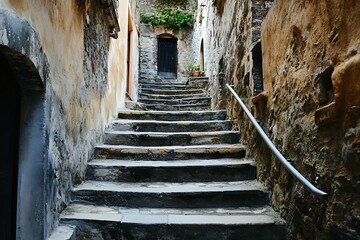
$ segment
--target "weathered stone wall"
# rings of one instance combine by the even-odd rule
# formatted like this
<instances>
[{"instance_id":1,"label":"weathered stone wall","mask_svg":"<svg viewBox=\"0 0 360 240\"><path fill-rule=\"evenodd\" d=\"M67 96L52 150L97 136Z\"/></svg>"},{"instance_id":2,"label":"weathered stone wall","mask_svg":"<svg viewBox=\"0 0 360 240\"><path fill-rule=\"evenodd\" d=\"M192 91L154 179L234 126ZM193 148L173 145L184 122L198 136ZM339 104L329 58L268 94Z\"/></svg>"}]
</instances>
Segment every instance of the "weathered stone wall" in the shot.
<instances>
[{"instance_id":1,"label":"weathered stone wall","mask_svg":"<svg viewBox=\"0 0 360 240\"><path fill-rule=\"evenodd\" d=\"M32 61L45 86L45 115L44 120L46 145L44 151L46 157L45 174L45 213L45 237L49 235L51 230L57 221L59 212L68 204L72 185L81 182L84 178L86 163L92 157L93 146L101 141L102 133L112 118L116 116L118 107L124 107L126 83L126 55L128 19L128 8L135 9L138 1L121 1L119 8L119 21L122 29L117 40L109 38L109 31L104 10L101 1L83 0L62 1L22 0L15 1L5 0L0 2L0 8L1 14L14 16L27 27L20 27L17 22L0 21L0 44L14 49ZM12 42L24 36L29 36L18 50ZM137 71L133 70L133 78L137 79ZM137 20L133 15L133 24L136 25ZM135 43L135 50L139 44ZM33 30L34 35L29 34ZM136 26L133 31L137 32Z\"/></svg>"},{"instance_id":2,"label":"weathered stone wall","mask_svg":"<svg viewBox=\"0 0 360 240\"><path fill-rule=\"evenodd\" d=\"M262 157L260 162L264 169L263 179L272 179L268 185L273 191L274 204L279 208L292 227L294 238L309 239L359 239L360 226L359 213L360 206L359 193L360 166L359 157L359 116L360 92L358 79L360 71L359 39L360 3L356 1L330 1L324 0L312 2L292 0L288 1L278 0L274 4L264 24L262 38L264 85L267 97L268 97L263 120L271 137L286 156L293 160L294 164L305 177L330 195L323 201L312 196L291 179L282 168Z\"/></svg>"},{"instance_id":3,"label":"weathered stone wall","mask_svg":"<svg viewBox=\"0 0 360 240\"><path fill-rule=\"evenodd\" d=\"M184 81L190 76L187 70L187 66L191 63L194 63L194 58L191 47L192 43L192 36L193 32L191 28L185 28L178 32L175 32L169 29L165 29L161 26L154 27L150 25L142 23L140 27L140 75L140 79L156 79L158 74L157 66L158 66L157 58L158 48L158 35L167 34L177 39L177 50L178 54L177 65L177 80ZM140 5L140 11L147 14L156 12L156 5L161 1L157 0L143 0ZM191 11L196 1L194 0L188 0L188 4L184 7L187 11Z\"/></svg>"},{"instance_id":4,"label":"weathered stone wall","mask_svg":"<svg viewBox=\"0 0 360 240\"><path fill-rule=\"evenodd\" d=\"M257 161L258 169L258 177L271 191L272 202L289 224L289 239L358 239L360 230L359 211L359 131L359 85L357 81L359 74L359 28L357 24L360 18L359 3L352 1L345 2L324 0L311 2L290 0L264 1L237 1L231 0L221 1L220 12L208 1L203 0L202 24L196 22L193 47L195 52L199 51L200 39L203 39L205 46L205 70L211 81L211 92L214 108L227 108L229 114L242 135L242 140L249 148L249 155ZM233 84L236 91L245 102L278 148L305 177L321 189L329 193L328 199L321 199L313 196L307 191L281 166L279 162L270 152L242 112L234 99L225 88L225 83ZM270 12L262 28L262 38L260 39L260 27L269 8ZM253 99L263 88L264 92Z\"/></svg>"}]
</instances>

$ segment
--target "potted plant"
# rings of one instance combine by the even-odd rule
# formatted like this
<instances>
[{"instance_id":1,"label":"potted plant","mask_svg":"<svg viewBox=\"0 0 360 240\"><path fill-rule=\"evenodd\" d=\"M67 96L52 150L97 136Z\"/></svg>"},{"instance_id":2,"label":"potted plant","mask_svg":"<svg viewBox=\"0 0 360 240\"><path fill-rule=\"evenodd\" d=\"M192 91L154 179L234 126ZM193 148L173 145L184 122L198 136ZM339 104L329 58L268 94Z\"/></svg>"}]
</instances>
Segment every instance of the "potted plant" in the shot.
<instances>
[{"instance_id":1,"label":"potted plant","mask_svg":"<svg viewBox=\"0 0 360 240\"><path fill-rule=\"evenodd\" d=\"M190 75L194 77L198 77L200 74L199 69L200 71L200 69L199 65L189 64L188 67L188 71Z\"/></svg>"}]
</instances>

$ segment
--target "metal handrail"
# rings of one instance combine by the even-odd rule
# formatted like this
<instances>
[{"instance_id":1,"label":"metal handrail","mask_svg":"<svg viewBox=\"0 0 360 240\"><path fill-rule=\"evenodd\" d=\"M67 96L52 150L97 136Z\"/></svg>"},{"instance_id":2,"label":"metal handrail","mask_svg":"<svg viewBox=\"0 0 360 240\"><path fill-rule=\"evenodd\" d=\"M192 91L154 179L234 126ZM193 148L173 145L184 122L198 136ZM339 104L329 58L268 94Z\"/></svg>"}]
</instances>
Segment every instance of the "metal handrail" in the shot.
<instances>
[{"instance_id":1,"label":"metal handrail","mask_svg":"<svg viewBox=\"0 0 360 240\"><path fill-rule=\"evenodd\" d=\"M229 84L225 84L237 100L241 106L241 107L254 125L258 132L270 149L280 161L285 168L307 189L316 196L323 197L327 196L327 193L317 188L311 183L294 168L285 158L278 150L263 130L254 117L240 98L232 88Z\"/></svg>"}]
</instances>

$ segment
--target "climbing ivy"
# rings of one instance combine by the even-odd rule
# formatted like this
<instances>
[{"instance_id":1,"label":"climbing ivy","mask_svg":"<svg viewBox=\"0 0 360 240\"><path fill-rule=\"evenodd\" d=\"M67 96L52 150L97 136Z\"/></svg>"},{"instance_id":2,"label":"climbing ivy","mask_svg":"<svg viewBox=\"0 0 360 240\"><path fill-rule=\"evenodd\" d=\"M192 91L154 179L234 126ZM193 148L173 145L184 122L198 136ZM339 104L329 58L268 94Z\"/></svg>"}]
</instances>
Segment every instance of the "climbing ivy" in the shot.
<instances>
[{"instance_id":1,"label":"climbing ivy","mask_svg":"<svg viewBox=\"0 0 360 240\"><path fill-rule=\"evenodd\" d=\"M186 27L191 26L193 21L193 13L187 12L187 11L176 8L169 3L178 3L187 2L187 0L165 0L169 2L157 5L155 14L147 14L143 12L140 15L140 20L142 23L149 24L155 26L162 25L166 29L170 29L176 32L180 31Z\"/></svg>"}]
</instances>

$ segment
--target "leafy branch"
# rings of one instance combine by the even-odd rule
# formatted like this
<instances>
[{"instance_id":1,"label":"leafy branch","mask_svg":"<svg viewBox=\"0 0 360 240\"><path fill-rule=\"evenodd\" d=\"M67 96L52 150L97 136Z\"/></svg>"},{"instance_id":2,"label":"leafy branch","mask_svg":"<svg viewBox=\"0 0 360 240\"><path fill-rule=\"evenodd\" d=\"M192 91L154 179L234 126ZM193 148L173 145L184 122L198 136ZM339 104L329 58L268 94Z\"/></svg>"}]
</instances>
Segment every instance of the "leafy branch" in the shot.
<instances>
[{"instance_id":1,"label":"leafy branch","mask_svg":"<svg viewBox=\"0 0 360 240\"><path fill-rule=\"evenodd\" d=\"M180 10L173 7L168 4L159 4L156 9L157 10L155 14L147 14L142 12L140 15L140 19L141 23L149 24L155 26L162 25L166 29L172 29L175 33L183 29L192 25L193 19L193 14L186 11ZM186 2L188 0L165 0L167 1Z\"/></svg>"}]
</instances>

